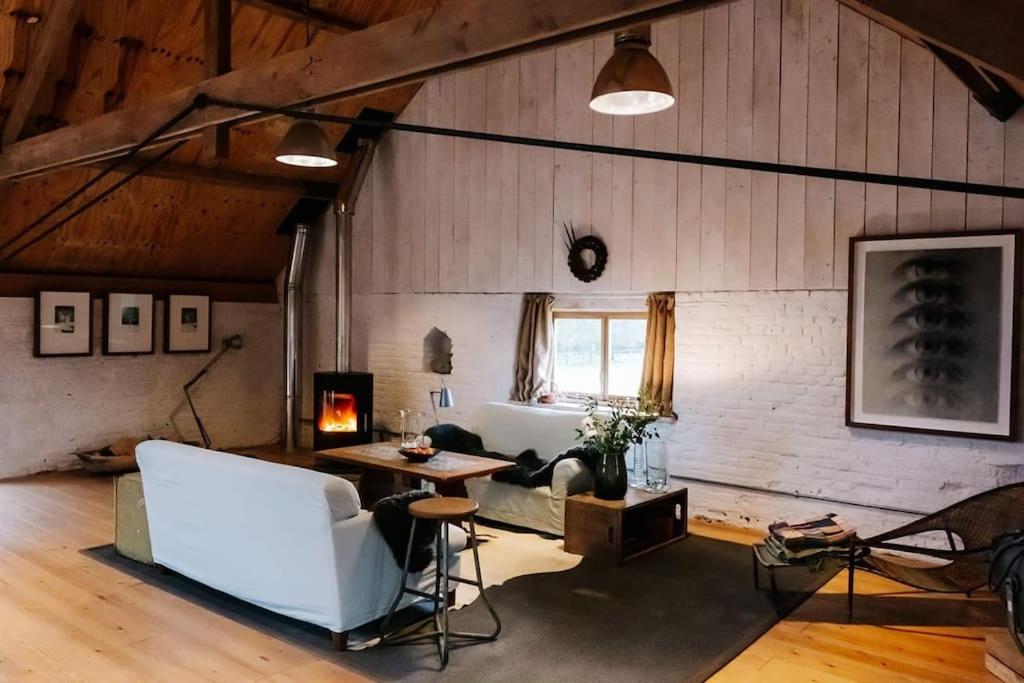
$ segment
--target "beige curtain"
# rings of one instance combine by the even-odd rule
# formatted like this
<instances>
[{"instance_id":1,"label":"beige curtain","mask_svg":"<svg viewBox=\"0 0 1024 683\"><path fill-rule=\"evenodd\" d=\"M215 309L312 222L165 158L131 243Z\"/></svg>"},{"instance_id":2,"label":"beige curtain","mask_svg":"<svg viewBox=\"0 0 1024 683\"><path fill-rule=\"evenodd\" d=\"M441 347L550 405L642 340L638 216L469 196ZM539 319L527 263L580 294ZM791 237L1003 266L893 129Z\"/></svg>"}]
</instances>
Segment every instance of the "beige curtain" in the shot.
<instances>
[{"instance_id":1,"label":"beige curtain","mask_svg":"<svg viewBox=\"0 0 1024 683\"><path fill-rule=\"evenodd\" d=\"M538 397L547 391L551 373L553 336L553 311L554 297L549 294L524 294L522 312L516 348L515 377L514 385L510 396L512 400L525 402Z\"/></svg>"},{"instance_id":2,"label":"beige curtain","mask_svg":"<svg viewBox=\"0 0 1024 683\"><path fill-rule=\"evenodd\" d=\"M653 293L647 297L648 316L641 388L652 398L660 401L663 415L672 415L672 404L674 364L675 304L674 293Z\"/></svg>"}]
</instances>

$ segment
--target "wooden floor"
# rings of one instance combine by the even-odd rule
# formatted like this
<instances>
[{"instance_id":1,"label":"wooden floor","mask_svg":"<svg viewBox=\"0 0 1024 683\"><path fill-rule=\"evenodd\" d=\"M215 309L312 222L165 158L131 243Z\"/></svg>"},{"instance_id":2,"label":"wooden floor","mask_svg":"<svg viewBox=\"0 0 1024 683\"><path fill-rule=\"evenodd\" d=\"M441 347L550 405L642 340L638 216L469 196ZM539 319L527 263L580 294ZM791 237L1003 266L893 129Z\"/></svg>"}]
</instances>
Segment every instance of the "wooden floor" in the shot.
<instances>
[{"instance_id":1,"label":"wooden floor","mask_svg":"<svg viewBox=\"0 0 1024 683\"><path fill-rule=\"evenodd\" d=\"M326 640L322 651L305 650L212 613L87 558L78 550L112 542L112 481L107 478L89 478L79 473L60 473L0 482L0 681L267 681L365 681L332 662ZM990 598L924 596L879 578L858 573L858 607L854 625L844 623L845 573L841 573L818 593L721 671L714 681L969 681L989 680L983 666L985 628L977 625ZM755 539L750 533L694 523L693 532L744 543Z\"/></svg>"}]
</instances>

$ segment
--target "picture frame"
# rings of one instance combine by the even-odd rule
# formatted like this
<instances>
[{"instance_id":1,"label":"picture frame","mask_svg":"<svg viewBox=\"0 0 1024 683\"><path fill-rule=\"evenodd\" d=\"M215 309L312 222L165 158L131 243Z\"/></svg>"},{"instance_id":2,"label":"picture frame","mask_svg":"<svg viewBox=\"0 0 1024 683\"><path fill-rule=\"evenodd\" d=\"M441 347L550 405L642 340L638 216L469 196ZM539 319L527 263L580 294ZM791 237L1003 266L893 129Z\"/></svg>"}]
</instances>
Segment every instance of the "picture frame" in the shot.
<instances>
[{"instance_id":1,"label":"picture frame","mask_svg":"<svg viewBox=\"0 0 1024 683\"><path fill-rule=\"evenodd\" d=\"M850 241L846 397L846 426L1011 441L1019 439L1019 373L1022 231L1017 229L966 232L854 237Z\"/></svg>"},{"instance_id":2,"label":"picture frame","mask_svg":"<svg viewBox=\"0 0 1024 683\"><path fill-rule=\"evenodd\" d=\"M202 353L211 351L212 327L212 317L211 300L208 295L188 295L170 294L167 298L164 310L164 349L166 353Z\"/></svg>"},{"instance_id":3,"label":"picture frame","mask_svg":"<svg viewBox=\"0 0 1024 683\"><path fill-rule=\"evenodd\" d=\"M93 352L93 323L92 296L91 292L73 291L56 291L49 290L38 292L35 297L34 308L34 332L33 355L38 358L58 357L91 356Z\"/></svg>"},{"instance_id":4,"label":"picture frame","mask_svg":"<svg viewBox=\"0 0 1024 683\"><path fill-rule=\"evenodd\" d=\"M155 298L153 294L111 292L104 295L103 316L103 355L151 355L155 353Z\"/></svg>"}]
</instances>

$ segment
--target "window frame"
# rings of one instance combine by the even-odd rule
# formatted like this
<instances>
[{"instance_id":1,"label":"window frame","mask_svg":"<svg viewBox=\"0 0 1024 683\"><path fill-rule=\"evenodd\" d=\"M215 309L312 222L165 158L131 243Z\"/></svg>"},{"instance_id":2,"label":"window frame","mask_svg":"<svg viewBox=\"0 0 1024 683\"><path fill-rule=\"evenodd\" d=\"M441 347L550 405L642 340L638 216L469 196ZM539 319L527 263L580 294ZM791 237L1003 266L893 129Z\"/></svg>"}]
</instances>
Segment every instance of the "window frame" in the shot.
<instances>
[{"instance_id":1,"label":"window frame","mask_svg":"<svg viewBox=\"0 0 1024 683\"><path fill-rule=\"evenodd\" d=\"M563 400L580 402L590 399L595 399L602 403L609 403L615 401L636 401L636 396L613 395L608 393L608 380L610 357L610 321L618 319L643 320L646 325L649 321L648 310L585 310L581 309L557 310L553 311L553 328L558 327L554 321L561 319L600 319L601 339L601 349L600 394L566 391L558 389L557 366L557 329L554 329L555 341L551 364L552 382L556 388L556 394Z\"/></svg>"}]
</instances>

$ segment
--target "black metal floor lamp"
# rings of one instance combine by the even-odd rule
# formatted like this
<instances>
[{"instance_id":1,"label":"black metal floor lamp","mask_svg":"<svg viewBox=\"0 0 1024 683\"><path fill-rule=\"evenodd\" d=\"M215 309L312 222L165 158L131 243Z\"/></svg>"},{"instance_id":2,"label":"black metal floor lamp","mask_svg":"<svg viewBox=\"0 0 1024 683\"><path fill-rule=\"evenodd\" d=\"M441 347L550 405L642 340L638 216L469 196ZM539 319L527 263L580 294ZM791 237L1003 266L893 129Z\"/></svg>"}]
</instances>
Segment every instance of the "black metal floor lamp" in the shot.
<instances>
[{"instance_id":1,"label":"black metal floor lamp","mask_svg":"<svg viewBox=\"0 0 1024 683\"><path fill-rule=\"evenodd\" d=\"M243 345L243 337L237 334L223 340L221 350L191 379L183 387L186 399L203 441L205 448L211 447L211 441L204 425L195 407L190 394L190 389L204 377L209 371L228 351L241 349Z\"/></svg>"}]
</instances>

